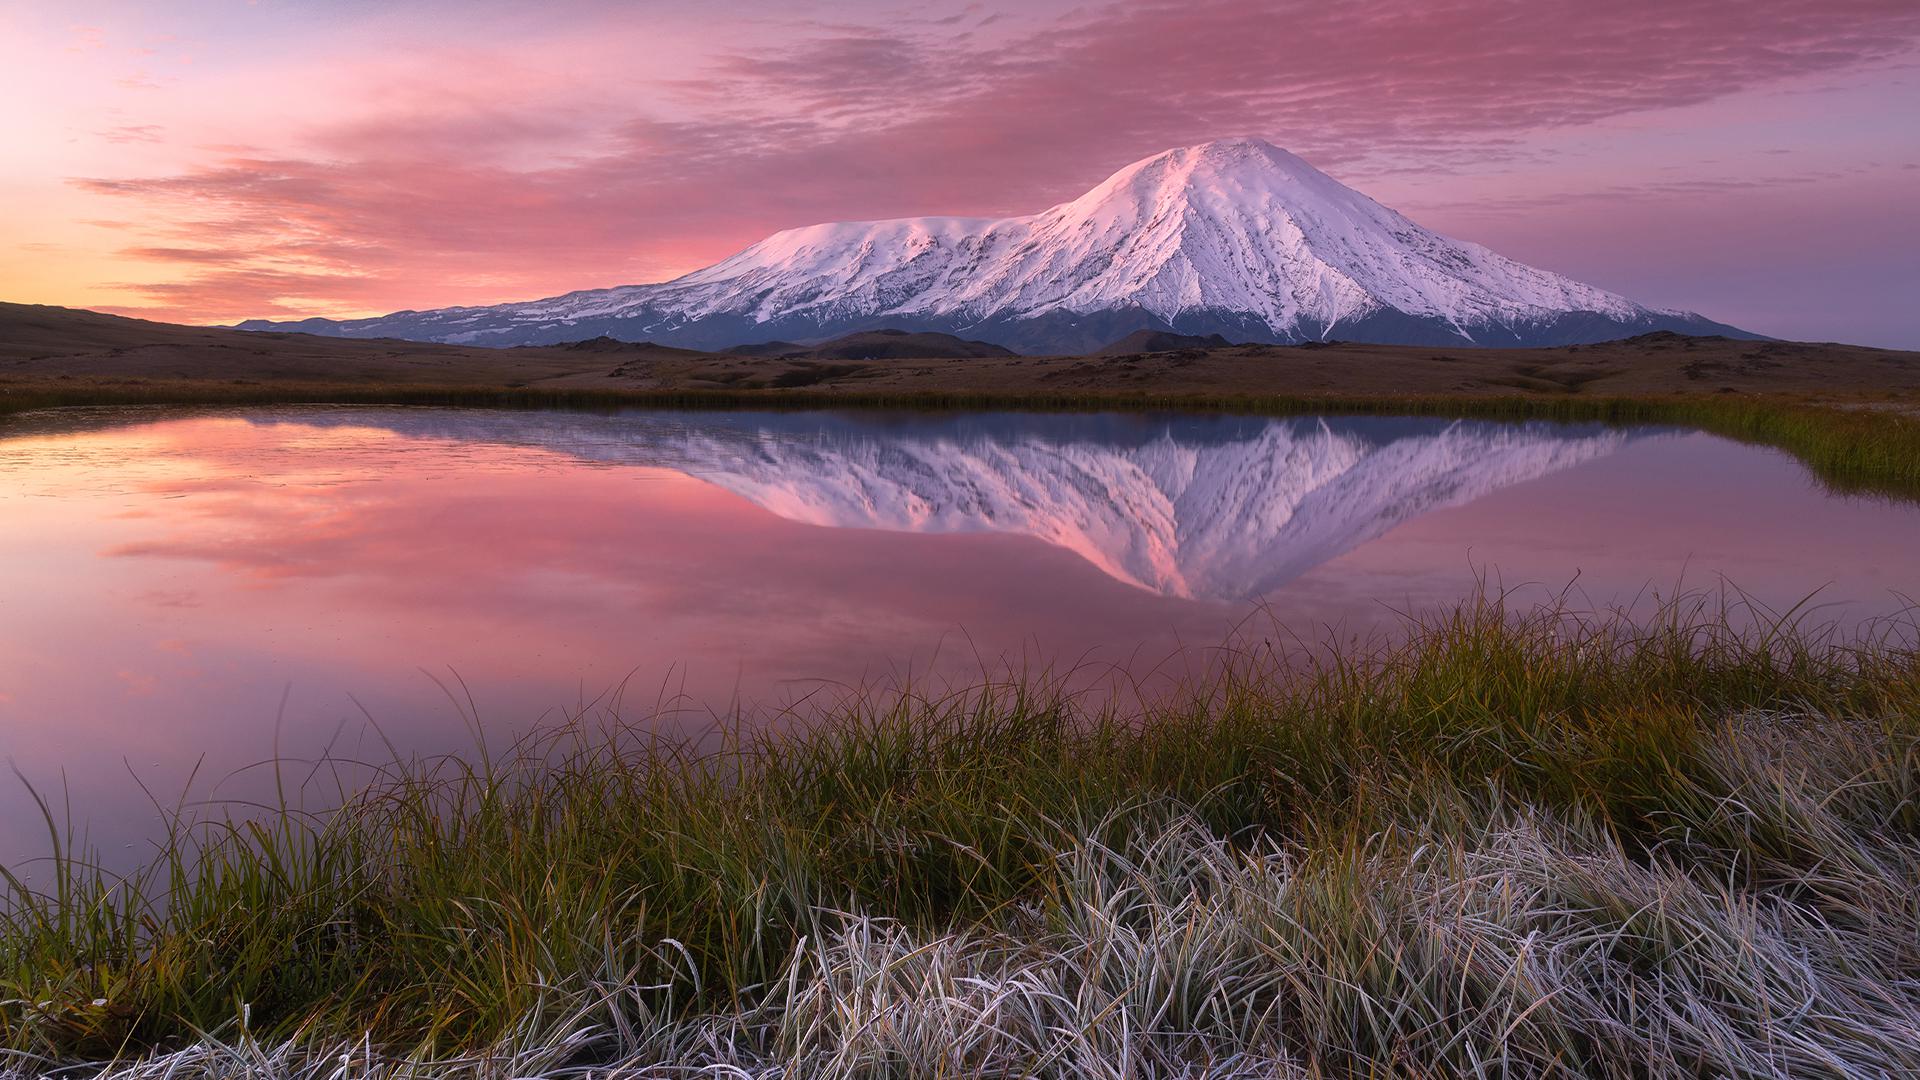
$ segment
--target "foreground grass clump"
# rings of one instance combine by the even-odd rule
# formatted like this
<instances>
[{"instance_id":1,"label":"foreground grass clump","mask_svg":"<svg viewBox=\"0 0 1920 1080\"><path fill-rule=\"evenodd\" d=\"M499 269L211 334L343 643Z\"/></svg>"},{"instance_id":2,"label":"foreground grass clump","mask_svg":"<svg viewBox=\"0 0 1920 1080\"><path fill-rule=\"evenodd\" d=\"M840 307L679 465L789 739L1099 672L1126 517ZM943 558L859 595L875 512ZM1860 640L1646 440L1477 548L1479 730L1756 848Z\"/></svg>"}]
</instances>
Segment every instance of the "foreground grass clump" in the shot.
<instances>
[{"instance_id":1,"label":"foreground grass clump","mask_svg":"<svg viewBox=\"0 0 1920 1080\"><path fill-rule=\"evenodd\" d=\"M1647 623L1548 611L1514 614L1491 602L1445 614L1366 656L1239 654L1186 694L1126 711L1087 707L1042 681L851 702L698 752L629 726L583 722L500 756L396 764L336 813L180 826L169 858L124 881L69 859L42 893L10 881L0 935L0 1072L112 1059L107 1076L676 1075L756 1076L1915 1075L1920 1061L1920 662L1905 640L1843 645L1777 625L1736 632L1716 610L1676 608Z\"/></svg>"}]
</instances>

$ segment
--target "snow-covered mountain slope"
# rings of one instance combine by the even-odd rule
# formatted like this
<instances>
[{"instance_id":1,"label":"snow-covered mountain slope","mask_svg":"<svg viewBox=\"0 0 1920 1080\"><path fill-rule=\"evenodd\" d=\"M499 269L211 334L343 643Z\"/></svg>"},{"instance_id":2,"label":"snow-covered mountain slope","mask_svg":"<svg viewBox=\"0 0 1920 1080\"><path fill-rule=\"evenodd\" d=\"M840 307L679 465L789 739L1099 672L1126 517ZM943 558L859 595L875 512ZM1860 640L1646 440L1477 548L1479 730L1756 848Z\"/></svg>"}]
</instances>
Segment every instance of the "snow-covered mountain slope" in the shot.
<instances>
[{"instance_id":1,"label":"snow-covered mountain slope","mask_svg":"<svg viewBox=\"0 0 1920 1080\"><path fill-rule=\"evenodd\" d=\"M1138 329L1221 334L1234 341L1346 340L1511 345L1603 340L1656 329L1740 333L1690 313L1648 309L1630 300L1435 234L1263 140L1228 139L1165 152L1128 166L1074 201L1029 216L995 220L944 217L814 225L780 232L721 262L667 283L585 291L527 303L418 312L348 322L246 323L243 327L508 345L608 336L698 347L721 347L779 338L805 340L882 326L951 332L1029 352L1093 350Z\"/></svg>"},{"instance_id":2,"label":"snow-covered mountain slope","mask_svg":"<svg viewBox=\"0 0 1920 1080\"><path fill-rule=\"evenodd\" d=\"M787 519L819 526L929 533L997 532L1030 536L1074 552L1119 582L1171 596L1226 602L1261 595L1410 519L1611 453L1635 436L1615 429L1414 419L1187 419L1149 425L1073 417L932 421L907 427L827 415L708 417L684 414L606 416L413 410L324 410L282 418L322 424L376 425L411 436L533 446L584 459L671 468L708 481Z\"/></svg>"}]
</instances>

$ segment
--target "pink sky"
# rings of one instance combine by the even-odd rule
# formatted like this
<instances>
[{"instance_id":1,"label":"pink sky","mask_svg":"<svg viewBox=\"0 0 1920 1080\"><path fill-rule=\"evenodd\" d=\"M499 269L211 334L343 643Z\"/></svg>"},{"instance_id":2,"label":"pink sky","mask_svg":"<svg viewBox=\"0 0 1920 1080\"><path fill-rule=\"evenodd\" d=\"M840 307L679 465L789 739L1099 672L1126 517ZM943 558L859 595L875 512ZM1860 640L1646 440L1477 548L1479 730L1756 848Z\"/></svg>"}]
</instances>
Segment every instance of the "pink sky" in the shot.
<instances>
[{"instance_id":1,"label":"pink sky","mask_svg":"<svg viewBox=\"0 0 1920 1080\"><path fill-rule=\"evenodd\" d=\"M1115 168L1162 149L1235 133L1265 136L1428 226L1656 305L1682 307L1771 335L1920 348L1920 4L1895 0L1319 2L946 3L379 3L362 0L161 3L0 1L0 146L0 299L94 307L187 322L367 313L538 297L575 289L664 279L716 260L775 229L820 221L912 215L1025 213L1076 196Z\"/></svg>"}]
</instances>

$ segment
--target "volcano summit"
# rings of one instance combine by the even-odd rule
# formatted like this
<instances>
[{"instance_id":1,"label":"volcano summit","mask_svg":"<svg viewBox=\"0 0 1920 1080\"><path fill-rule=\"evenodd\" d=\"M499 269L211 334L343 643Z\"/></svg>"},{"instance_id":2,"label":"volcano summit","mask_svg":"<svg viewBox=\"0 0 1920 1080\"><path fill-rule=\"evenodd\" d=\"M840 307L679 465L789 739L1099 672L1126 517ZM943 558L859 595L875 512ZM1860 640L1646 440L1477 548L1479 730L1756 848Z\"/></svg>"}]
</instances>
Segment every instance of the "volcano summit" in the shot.
<instances>
[{"instance_id":1,"label":"volcano summit","mask_svg":"<svg viewBox=\"0 0 1920 1080\"><path fill-rule=\"evenodd\" d=\"M503 346L552 343L601 336L698 348L722 348L773 340L806 341L884 327L949 333L1030 353L1086 353L1139 330L1223 336L1231 341L1281 343L1330 339L1403 344L1522 346L1586 343L1658 330L1754 337L1693 313L1657 309L1431 232L1267 142L1241 137L1166 151L1128 166L1079 198L1032 215L999 220L941 217L814 225L780 232L716 264L668 282L582 291L530 302L397 313L371 319L242 323L243 328Z\"/></svg>"}]
</instances>

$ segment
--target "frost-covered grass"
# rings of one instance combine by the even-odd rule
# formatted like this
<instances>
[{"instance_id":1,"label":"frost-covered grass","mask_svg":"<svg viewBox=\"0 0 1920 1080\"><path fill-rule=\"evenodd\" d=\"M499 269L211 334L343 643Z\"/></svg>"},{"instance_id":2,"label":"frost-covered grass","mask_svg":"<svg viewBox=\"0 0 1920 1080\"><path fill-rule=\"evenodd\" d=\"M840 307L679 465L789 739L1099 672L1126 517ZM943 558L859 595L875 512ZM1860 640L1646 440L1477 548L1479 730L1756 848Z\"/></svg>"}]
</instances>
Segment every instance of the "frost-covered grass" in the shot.
<instances>
[{"instance_id":1,"label":"frost-covered grass","mask_svg":"<svg viewBox=\"0 0 1920 1080\"><path fill-rule=\"evenodd\" d=\"M1243 653L1183 695L1122 711L1088 708L1042 680L939 696L870 697L700 753L592 717L503 755L403 763L325 819L286 813L229 825L181 823L169 856L130 880L113 879L73 860L43 894L11 887L0 920L0 1033L20 1073L95 1060L75 1075L288 1077L605 1075L713 1076L1920 1075L1920 669L1908 628L1877 642L1840 644L1786 624L1734 630L1715 606L1678 606L1645 623L1488 604L1440 615L1365 655Z\"/></svg>"}]
</instances>

